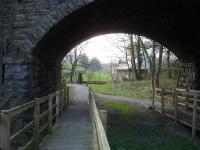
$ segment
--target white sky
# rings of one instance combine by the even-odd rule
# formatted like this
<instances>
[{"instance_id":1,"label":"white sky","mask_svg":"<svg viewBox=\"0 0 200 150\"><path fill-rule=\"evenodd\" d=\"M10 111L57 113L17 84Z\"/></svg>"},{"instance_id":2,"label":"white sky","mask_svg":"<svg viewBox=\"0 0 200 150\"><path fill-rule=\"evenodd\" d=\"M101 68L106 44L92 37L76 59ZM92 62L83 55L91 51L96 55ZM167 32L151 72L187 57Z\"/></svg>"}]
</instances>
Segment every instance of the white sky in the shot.
<instances>
[{"instance_id":1,"label":"white sky","mask_svg":"<svg viewBox=\"0 0 200 150\"><path fill-rule=\"evenodd\" d=\"M121 55L121 54L117 48L113 46L110 40L112 40L109 38L115 38L116 36L116 34L106 34L108 35L103 35L99 36L89 39L89 43L85 49L85 51L89 58L90 59L94 57L96 57L103 63L108 63L115 60L116 58L117 57Z\"/></svg>"},{"instance_id":2,"label":"white sky","mask_svg":"<svg viewBox=\"0 0 200 150\"><path fill-rule=\"evenodd\" d=\"M113 62L117 63L118 62L120 57L123 58L124 58L123 53L117 48L112 44L112 41L117 41L118 38L119 40L119 35L117 34L107 34L105 35L97 36L88 40L89 41L87 46L86 46L84 51L90 59L96 57L103 63L108 63Z\"/></svg>"}]
</instances>

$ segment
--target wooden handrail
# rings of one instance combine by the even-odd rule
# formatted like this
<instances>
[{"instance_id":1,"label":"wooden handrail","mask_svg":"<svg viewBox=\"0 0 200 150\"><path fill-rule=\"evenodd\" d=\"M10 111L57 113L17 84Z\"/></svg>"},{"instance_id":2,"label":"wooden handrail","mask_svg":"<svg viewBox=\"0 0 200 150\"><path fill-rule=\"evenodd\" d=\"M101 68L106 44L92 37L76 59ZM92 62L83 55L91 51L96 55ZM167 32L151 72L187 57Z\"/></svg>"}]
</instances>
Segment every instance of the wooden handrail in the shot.
<instances>
[{"instance_id":1,"label":"wooden handrail","mask_svg":"<svg viewBox=\"0 0 200 150\"><path fill-rule=\"evenodd\" d=\"M26 103L22 105L9 110L3 110L0 112L5 113L6 113L11 117L15 116L25 111L34 106L34 101L32 101L27 103Z\"/></svg>"},{"instance_id":2,"label":"wooden handrail","mask_svg":"<svg viewBox=\"0 0 200 150\"><path fill-rule=\"evenodd\" d=\"M34 150L38 150L39 148L39 139L40 135L47 127L50 135L52 133L52 129L53 121L55 118L55 116L59 117L60 112L63 111L64 108L67 103L66 101L67 101L69 94L69 89L66 85L65 88L61 90L56 91L56 92L40 98L35 98L34 100L24 104L16 107L9 110L2 110L0 113L0 144L1 150L10 150L11 148L11 142L17 139L18 137L26 132L31 128L33 128L34 132L33 131L33 136L23 147L19 148L25 150L33 146L34 146ZM12 118L26 111L31 108L34 108L34 118L26 125L16 133L13 135L11 135L10 128L10 122ZM40 111L41 103L45 103L45 101L48 105L48 109L41 113ZM40 128L40 120L44 118L44 116L48 116L48 122L45 124ZM56 97L56 104L53 104L53 98ZM56 108L56 114L53 114L53 109Z\"/></svg>"},{"instance_id":3,"label":"wooden handrail","mask_svg":"<svg viewBox=\"0 0 200 150\"><path fill-rule=\"evenodd\" d=\"M155 97L159 98L161 102L161 112L164 112L164 99L167 97L172 97L173 102L174 106L175 118L176 122L180 121L179 118L179 110L178 106L184 106L188 111L188 108L192 108L192 125L190 125L192 128L192 136L195 137L196 135L197 125L197 121L198 109L200 109L199 105L198 107L198 102L200 102L200 91L194 90L178 89L178 88L171 90L167 89L155 88L155 94L158 94L158 96L156 95ZM188 103L190 102L191 104Z\"/></svg>"},{"instance_id":4,"label":"wooden handrail","mask_svg":"<svg viewBox=\"0 0 200 150\"><path fill-rule=\"evenodd\" d=\"M177 88L174 90L178 93L176 94L181 94L185 97L186 96L196 97L194 96L200 97L200 91L196 90L192 90L186 91L185 89L181 89ZM164 95L168 95L169 93L172 94L174 93L174 91L169 89L163 89L165 90ZM162 88L155 88L155 91L158 92L162 92Z\"/></svg>"},{"instance_id":5,"label":"wooden handrail","mask_svg":"<svg viewBox=\"0 0 200 150\"><path fill-rule=\"evenodd\" d=\"M92 91L89 88L89 103L91 111L91 113L96 129L96 130L98 141L99 150L110 150L110 148L107 138L104 127L103 126L98 110L96 104L94 96Z\"/></svg>"},{"instance_id":6,"label":"wooden handrail","mask_svg":"<svg viewBox=\"0 0 200 150\"><path fill-rule=\"evenodd\" d=\"M29 123L22 129L10 137L11 142L12 141L21 135L27 130L33 126L34 122L32 121Z\"/></svg>"}]
</instances>

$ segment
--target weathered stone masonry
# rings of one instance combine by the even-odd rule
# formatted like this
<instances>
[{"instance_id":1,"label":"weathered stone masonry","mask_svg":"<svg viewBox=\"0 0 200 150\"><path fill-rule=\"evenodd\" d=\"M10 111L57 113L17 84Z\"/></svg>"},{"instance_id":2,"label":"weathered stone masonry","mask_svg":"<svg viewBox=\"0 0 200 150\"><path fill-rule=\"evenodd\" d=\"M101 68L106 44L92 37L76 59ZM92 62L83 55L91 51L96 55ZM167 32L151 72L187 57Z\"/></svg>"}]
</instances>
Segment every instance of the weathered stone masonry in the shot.
<instances>
[{"instance_id":1,"label":"weathered stone masonry","mask_svg":"<svg viewBox=\"0 0 200 150\"><path fill-rule=\"evenodd\" d=\"M163 1L157 0L152 1L140 0L0 0L0 43L4 43L0 47L0 52L3 56L0 55L0 75L1 81L8 83L10 89L16 89L23 97L24 101L29 100L35 97L42 96L60 87L61 71L60 61L73 46L93 36L106 33L121 32L140 34L151 38L163 44L174 52L179 57L186 62L191 62L198 66L198 61L200 54L196 43L200 43L200 31L199 29L200 23L196 22L196 18L199 18L200 10L200 3L181 0L167 0ZM200 88L199 77L199 71L196 71L196 78L195 87Z\"/></svg>"},{"instance_id":2,"label":"weathered stone masonry","mask_svg":"<svg viewBox=\"0 0 200 150\"><path fill-rule=\"evenodd\" d=\"M52 63L48 63L46 59L44 63L38 58L32 55L32 51L40 40L49 30L53 26L63 18L77 9L77 8L82 6L89 2L83 0L79 1L53 0L3 0L0 4L0 37L2 43L6 45L2 47L1 51L4 51L3 66L1 69L5 71L2 78L3 78L4 82L8 83L8 88L17 90L22 95L25 100L31 99L38 96L42 96L46 94L59 88L58 84L60 80L60 64L57 64L56 60L48 60Z\"/></svg>"}]
</instances>

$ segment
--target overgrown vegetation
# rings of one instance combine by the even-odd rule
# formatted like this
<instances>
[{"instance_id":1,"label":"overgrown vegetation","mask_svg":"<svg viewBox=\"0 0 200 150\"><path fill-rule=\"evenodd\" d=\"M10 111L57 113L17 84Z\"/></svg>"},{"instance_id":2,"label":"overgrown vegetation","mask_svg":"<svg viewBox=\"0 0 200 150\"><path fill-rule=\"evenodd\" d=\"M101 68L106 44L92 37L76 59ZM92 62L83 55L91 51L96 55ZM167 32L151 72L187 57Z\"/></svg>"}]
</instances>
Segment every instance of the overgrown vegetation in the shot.
<instances>
[{"instance_id":1,"label":"overgrown vegetation","mask_svg":"<svg viewBox=\"0 0 200 150\"><path fill-rule=\"evenodd\" d=\"M107 95L122 96L126 97L135 98L141 99L150 100L152 95L151 92L151 81L149 80L143 80L141 81L127 81L116 83L109 84L97 85L93 84L89 85L95 93L105 94Z\"/></svg>"},{"instance_id":2,"label":"overgrown vegetation","mask_svg":"<svg viewBox=\"0 0 200 150\"><path fill-rule=\"evenodd\" d=\"M95 84L91 84L89 85L95 93L104 94L106 95L121 96L127 97L140 99L147 100L151 100L152 98L152 91L151 80L142 80L140 81L125 81L116 83L100 84L102 85ZM176 86L176 82L173 80L160 79L160 87L165 88L171 89L171 88Z\"/></svg>"},{"instance_id":3,"label":"overgrown vegetation","mask_svg":"<svg viewBox=\"0 0 200 150\"><path fill-rule=\"evenodd\" d=\"M111 76L107 73L103 72L93 72L89 73L91 72L86 72L83 76L83 80L86 81L112 81L113 80Z\"/></svg>"},{"instance_id":4,"label":"overgrown vegetation","mask_svg":"<svg viewBox=\"0 0 200 150\"><path fill-rule=\"evenodd\" d=\"M102 109L107 109L109 113L108 114L108 123L107 130L108 140L112 150L130 150L134 149L139 150L198 150L197 145L193 144L192 141L188 140L187 138L183 138L184 131L180 131L181 135L169 129L176 127L173 121L153 111L149 110L133 105L116 102L114 103L105 99L99 102L99 107Z\"/></svg>"}]
</instances>

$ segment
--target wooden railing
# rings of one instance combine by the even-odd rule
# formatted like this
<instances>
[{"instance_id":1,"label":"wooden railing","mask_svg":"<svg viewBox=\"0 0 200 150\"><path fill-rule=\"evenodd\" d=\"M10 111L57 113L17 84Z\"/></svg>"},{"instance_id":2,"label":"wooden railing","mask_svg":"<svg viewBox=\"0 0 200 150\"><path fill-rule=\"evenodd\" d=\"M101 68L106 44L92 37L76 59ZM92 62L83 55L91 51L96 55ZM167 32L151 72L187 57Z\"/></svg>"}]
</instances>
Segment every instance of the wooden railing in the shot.
<instances>
[{"instance_id":1,"label":"wooden railing","mask_svg":"<svg viewBox=\"0 0 200 150\"><path fill-rule=\"evenodd\" d=\"M17 107L9 110L2 110L0 113L0 149L2 150L21 149L25 150L30 149L38 150L39 148L39 144L42 139L45 135L49 133L50 135L52 132L52 128L53 124L58 118L60 114L61 114L68 102L69 89L70 88L65 86L65 88L56 92L40 98L35 98L34 100ZM11 134L11 122L12 118L16 118L19 115L31 109L32 109L33 118L21 129L16 132L17 133ZM13 141L22 140L20 137L24 134L31 129L32 133L32 136L25 144L18 147L13 146L12 143ZM42 108L42 105L45 105L46 103L47 108ZM44 123L42 123L43 118L44 119L48 120Z\"/></svg>"},{"instance_id":2,"label":"wooden railing","mask_svg":"<svg viewBox=\"0 0 200 150\"><path fill-rule=\"evenodd\" d=\"M102 116L106 116L104 115L101 116L103 117L100 117L99 112L97 108L93 92L92 92L90 88L89 90L89 102L91 113L92 121L94 125L94 127L96 130L97 138L97 142L98 146L96 147L95 148L95 149L102 150L110 150L110 147L107 139L106 132L105 133L106 127L105 123L107 118ZM104 114L104 111L102 111L102 114Z\"/></svg>"},{"instance_id":3,"label":"wooden railing","mask_svg":"<svg viewBox=\"0 0 200 150\"><path fill-rule=\"evenodd\" d=\"M170 117L174 119L175 119L176 122L180 122L188 126L192 127L192 136L194 137L196 136L197 126L197 119L199 115L198 111L200 111L200 91L192 90L179 89L175 89L175 88L171 90L162 88L163 89L157 88L155 88L155 93L156 99L157 97L160 102L161 106L159 111L163 114L166 114ZM167 114L167 110L164 106L169 107L169 103L171 100L171 107L174 108L174 115L172 116L169 115L171 114ZM180 111L183 115L186 114L191 117L191 124L184 120L185 119L180 119ZM179 108L183 108L182 110Z\"/></svg>"}]
</instances>

